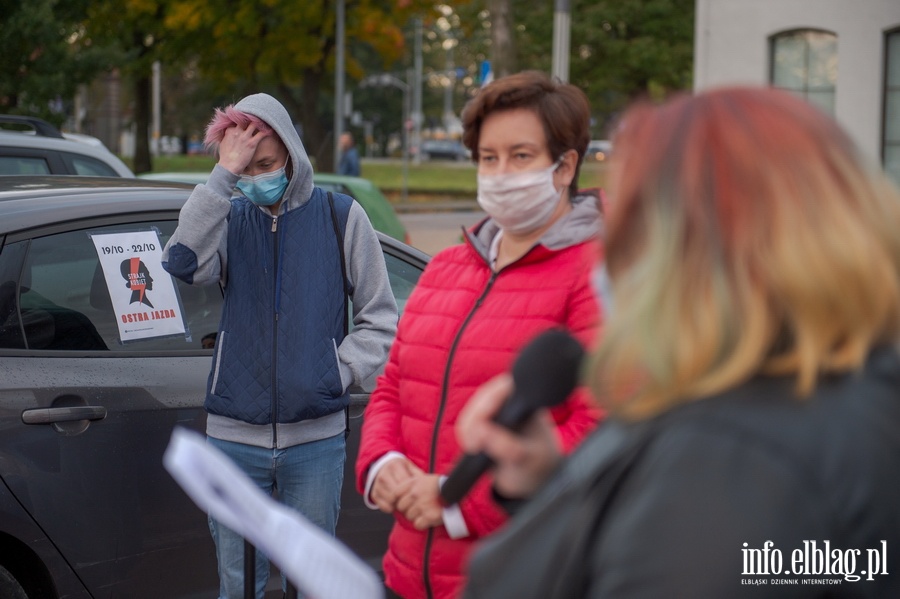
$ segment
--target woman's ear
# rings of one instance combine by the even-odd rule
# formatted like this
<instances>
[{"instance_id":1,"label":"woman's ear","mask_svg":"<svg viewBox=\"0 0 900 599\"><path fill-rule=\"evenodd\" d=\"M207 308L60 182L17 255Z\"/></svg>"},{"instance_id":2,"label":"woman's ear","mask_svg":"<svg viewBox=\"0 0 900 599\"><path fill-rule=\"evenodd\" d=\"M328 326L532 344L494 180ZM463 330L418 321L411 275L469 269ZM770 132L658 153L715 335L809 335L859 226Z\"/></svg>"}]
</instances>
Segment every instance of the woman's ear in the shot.
<instances>
[{"instance_id":1,"label":"woman's ear","mask_svg":"<svg viewBox=\"0 0 900 599\"><path fill-rule=\"evenodd\" d=\"M574 178L578 160L578 152L570 149L561 156L561 161L559 166L555 172L556 178L556 182L568 190Z\"/></svg>"}]
</instances>

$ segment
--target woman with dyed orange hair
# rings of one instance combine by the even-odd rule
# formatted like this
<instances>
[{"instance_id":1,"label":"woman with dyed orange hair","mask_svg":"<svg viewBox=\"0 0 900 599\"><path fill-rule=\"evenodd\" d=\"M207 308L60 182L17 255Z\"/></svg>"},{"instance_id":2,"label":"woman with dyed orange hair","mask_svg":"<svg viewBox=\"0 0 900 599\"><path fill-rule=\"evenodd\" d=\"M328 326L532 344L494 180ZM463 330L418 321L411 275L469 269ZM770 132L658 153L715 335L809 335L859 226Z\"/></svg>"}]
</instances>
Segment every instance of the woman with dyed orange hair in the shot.
<instances>
[{"instance_id":1,"label":"woman with dyed orange hair","mask_svg":"<svg viewBox=\"0 0 900 599\"><path fill-rule=\"evenodd\" d=\"M640 106L626 113L616 138L610 181L605 263L613 298L601 343L589 368L596 397L606 399L612 417L564 463L553 447L546 417L537 417L523 435L512 434L489 420L510 391L509 377L498 377L482 388L458 420L457 433L466 452L484 451L496 461L494 492L513 500L533 496L509 526L482 545L471 562L466 597L729 597L770 595L754 586L791 585L791 596L900 597L900 356L900 195L879 170L868 164L834 120L801 99L770 88L727 88L675 99L659 107Z\"/></svg>"}]
</instances>

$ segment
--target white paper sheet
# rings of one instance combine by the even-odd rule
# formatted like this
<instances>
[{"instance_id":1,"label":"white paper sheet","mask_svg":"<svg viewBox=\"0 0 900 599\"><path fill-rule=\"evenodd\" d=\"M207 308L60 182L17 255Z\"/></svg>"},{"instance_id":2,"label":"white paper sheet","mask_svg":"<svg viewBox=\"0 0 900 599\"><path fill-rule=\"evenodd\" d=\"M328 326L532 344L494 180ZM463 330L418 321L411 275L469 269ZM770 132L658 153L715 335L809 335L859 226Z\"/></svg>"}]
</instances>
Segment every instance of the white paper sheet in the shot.
<instances>
[{"instance_id":1,"label":"white paper sheet","mask_svg":"<svg viewBox=\"0 0 900 599\"><path fill-rule=\"evenodd\" d=\"M268 556L303 594L318 599L383 599L384 589L377 574L342 544L313 524L296 511L278 503L266 495L226 456L208 444L203 436L183 428L175 428L163 459L165 467L197 505L228 527L240 534Z\"/></svg>"},{"instance_id":2,"label":"white paper sheet","mask_svg":"<svg viewBox=\"0 0 900 599\"><path fill-rule=\"evenodd\" d=\"M101 265L118 326L120 337L123 342L154 337L185 334L185 325L173 278L162 267L161 262L163 246L155 229L138 231L97 234L91 236Z\"/></svg>"}]
</instances>

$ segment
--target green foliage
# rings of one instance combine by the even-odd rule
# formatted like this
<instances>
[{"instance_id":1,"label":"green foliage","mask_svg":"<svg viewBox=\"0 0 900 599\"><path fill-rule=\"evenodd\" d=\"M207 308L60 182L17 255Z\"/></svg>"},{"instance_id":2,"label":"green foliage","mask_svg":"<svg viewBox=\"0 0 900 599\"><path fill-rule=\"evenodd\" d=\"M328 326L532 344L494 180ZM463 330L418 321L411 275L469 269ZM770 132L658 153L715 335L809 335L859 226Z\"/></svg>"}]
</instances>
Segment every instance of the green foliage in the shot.
<instances>
[{"instance_id":1,"label":"green foliage","mask_svg":"<svg viewBox=\"0 0 900 599\"><path fill-rule=\"evenodd\" d=\"M87 33L91 39L119 49L122 57L116 66L128 75L135 76L149 76L152 63L162 58L163 46L168 36L163 20L170 0L89 0L88 5L88 12L85 24Z\"/></svg>"},{"instance_id":2,"label":"green foliage","mask_svg":"<svg viewBox=\"0 0 900 599\"><path fill-rule=\"evenodd\" d=\"M197 64L204 76L214 83L219 91L230 91L242 95L265 88L294 87L303 84L303 73L309 71L325 74L333 71L335 38L335 2L298 2L290 0L170 0L171 6L165 23L169 31L180 33L183 39L192 40L191 49L198 58ZM403 26L413 11L427 11L431 4L424 0L393 2L373 0L360 0L347 3L345 21L346 39L353 44L365 46L384 61L391 62L401 56L404 49ZM348 53L346 69L350 78L361 77L363 72L353 53Z\"/></svg>"},{"instance_id":3,"label":"green foliage","mask_svg":"<svg viewBox=\"0 0 900 599\"><path fill-rule=\"evenodd\" d=\"M117 57L110 49L87 38L83 26L89 0L0 0L0 112L39 116L60 126L65 119L65 109L79 85L89 82L95 75L115 63Z\"/></svg>"},{"instance_id":4,"label":"green foliage","mask_svg":"<svg viewBox=\"0 0 900 599\"><path fill-rule=\"evenodd\" d=\"M571 0L570 5L571 41L569 80L588 94L596 122L592 136L598 138L608 135L607 126L624 107L638 98L661 99L674 92L691 89L693 51L694 0ZM536 3L511 2L511 15L516 34L516 49L518 68L551 71L555 3L549 0ZM455 15L453 34L461 41L454 54L455 65L464 67L470 76L474 76L481 61L491 57L489 0L477 2L449 2ZM439 47L440 37L433 38L424 47L426 78L442 69L444 53ZM427 119L441 115L440 90L425 88L422 94ZM464 97L456 102L457 113L461 108ZM478 87L470 87L463 92L471 94Z\"/></svg>"},{"instance_id":5,"label":"green foliage","mask_svg":"<svg viewBox=\"0 0 900 599\"><path fill-rule=\"evenodd\" d=\"M694 11L694 0L574 0L571 4L571 47L569 80L587 92L599 122L595 136L605 136L604 126L626 105L638 98L660 99L674 92L690 89L692 83ZM515 17L520 26L519 52L520 64L549 71L552 52L553 18L554 2L544 2L531 10L516 12Z\"/></svg>"},{"instance_id":6,"label":"green foliage","mask_svg":"<svg viewBox=\"0 0 900 599\"><path fill-rule=\"evenodd\" d=\"M188 41L201 77L209 83L213 92L237 99L247 94L263 91L271 93L284 103L293 116L301 122L307 149L323 163L330 164L330 140L328 136L333 90L336 35L334 1L300 2L293 0L169 0L166 27L179 39ZM384 64L392 63L402 56L405 49L403 29L411 14L431 12L432 4L427 0L357 0L345 3L345 27L347 46L345 71L349 83L365 75L366 68L357 56L376 57Z\"/></svg>"},{"instance_id":7,"label":"green foliage","mask_svg":"<svg viewBox=\"0 0 900 599\"><path fill-rule=\"evenodd\" d=\"M326 171L330 161L335 49L335 0L306 1L288 0L0 0L0 111L40 115L60 125L79 84L88 83L101 72L117 67L127 86L123 93L123 112L135 120L140 155L149 125L149 80L154 60L163 64L163 134L198 138L214 108L230 103L251 92L266 91L278 97L300 123L308 150ZM363 76L388 71L406 82L414 60L411 16L423 18L424 83L422 93L425 126L440 122L444 109L446 69L449 64L462 71L452 87L451 107L457 114L478 85L477 74L481 61L491 56L489 1L455 0L435 4L429 0L346 0L346 90L353 92L354 108L373 125L374 136L381 145L400 131L403 93L397 88L358 88ZM587 91L598 121L594 137L605 136L604 124L633 99L644 96L658 98L691 86L694 0L572 0L570 80ZM534 3L512 2L519 67L551 70L554 1ZM363 148L363 127L351 127ZM444 45L451 39L459 40L450 55ZM145 151L141 170L149 168L149 154ZM62 100L64 112L54 112Z\"/></svg>"}]
</instances>

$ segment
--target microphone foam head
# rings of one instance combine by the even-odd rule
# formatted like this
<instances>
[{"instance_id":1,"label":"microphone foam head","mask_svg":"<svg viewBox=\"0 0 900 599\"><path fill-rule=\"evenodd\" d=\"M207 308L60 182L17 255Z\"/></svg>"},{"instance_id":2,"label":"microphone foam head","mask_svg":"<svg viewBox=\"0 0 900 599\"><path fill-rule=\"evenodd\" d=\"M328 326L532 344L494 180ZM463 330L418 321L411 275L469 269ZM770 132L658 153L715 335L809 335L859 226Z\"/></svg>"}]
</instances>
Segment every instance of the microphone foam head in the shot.
<instances>
[{"instance_id":1,"label":"microphone foam head","mask_svg":"<svg viewBox=\"0 0 900 599\"><path fill-rule=\"evenodd\" d=\"M562 402L572 391L578 383L581 364L585 355L584 347L566 331L559 329L551 329L540 334L523 348L512 367L512 374L517 396L529 405L535 408L554 406Z\"/></svg>"}]
</instances>

